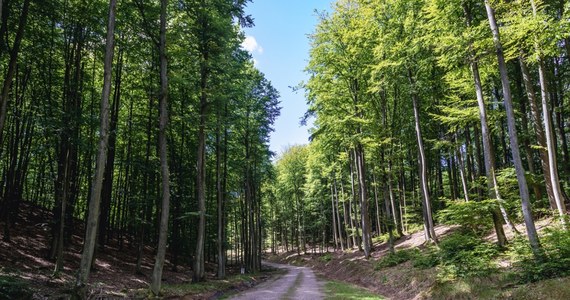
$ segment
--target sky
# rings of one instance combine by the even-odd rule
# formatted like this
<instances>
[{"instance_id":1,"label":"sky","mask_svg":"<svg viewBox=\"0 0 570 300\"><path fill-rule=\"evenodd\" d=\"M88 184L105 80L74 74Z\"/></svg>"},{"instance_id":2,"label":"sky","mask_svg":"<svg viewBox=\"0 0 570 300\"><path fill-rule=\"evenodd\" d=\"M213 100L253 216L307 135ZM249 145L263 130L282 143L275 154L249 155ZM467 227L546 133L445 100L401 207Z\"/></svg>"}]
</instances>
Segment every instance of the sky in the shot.
<instances>
[{"instance_id":1,"label":"sky","mask_svg":"<svg viewBox=\"0 0 570 300\"><path fill-rule=\"evenodd\" d=\"M329 10L332 0L254 0L246 7L246 13L254 17L255 27L244 29L246 38L242 45L246 49L252 54L256 66L280 93L281 108L281 114L274 124L275 132L272 133L270 141L270 149L280 155L289 145L302 144L308 143L310 123L306 126L300 126L300 120L307 110L307 106L303 90L295 92L291 89L309 77L303 71L307 64L309 56L309 40L307 35L312 33L317 23L317 17L314 10L320 11Z\"/></svg>"}]
</instances>

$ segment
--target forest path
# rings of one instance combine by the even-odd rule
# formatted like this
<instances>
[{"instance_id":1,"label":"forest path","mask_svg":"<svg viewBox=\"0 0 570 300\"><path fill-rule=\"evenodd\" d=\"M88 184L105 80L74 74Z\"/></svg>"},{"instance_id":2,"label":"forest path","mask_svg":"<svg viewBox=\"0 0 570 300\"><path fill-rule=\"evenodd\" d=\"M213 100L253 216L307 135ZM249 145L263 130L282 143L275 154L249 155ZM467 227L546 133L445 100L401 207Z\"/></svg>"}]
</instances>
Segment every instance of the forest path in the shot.
<instances>
[{"instance_id":1,"label":"forest path","mask_svg":"<svg viewBox=\"0 0 570 300\"><path fill-rule=\"evenodd\" d=\"M263 264L274 268L287 270L287 274L280 276L275 279L271 279L258 285L251 289L230 298L239 300L262 299L323 299L324 295L322 291L322 282L318 281L314 273L310 268L263 262Z\"/></svg>"}]
</instances>

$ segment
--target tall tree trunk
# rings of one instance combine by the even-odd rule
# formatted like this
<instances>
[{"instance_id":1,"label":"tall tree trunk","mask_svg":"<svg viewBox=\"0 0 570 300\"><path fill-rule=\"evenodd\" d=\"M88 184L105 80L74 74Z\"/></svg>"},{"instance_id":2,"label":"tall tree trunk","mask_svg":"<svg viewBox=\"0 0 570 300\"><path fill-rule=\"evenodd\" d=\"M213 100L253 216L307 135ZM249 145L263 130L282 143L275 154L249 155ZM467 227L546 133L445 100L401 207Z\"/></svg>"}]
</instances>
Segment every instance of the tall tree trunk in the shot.
<instances>
[{"instance_id":1,"label":"tall tree trunk","mask_svg":"<svg viewBox=\"0 0 570 300\"><path fill-rule=\"evenodd\" d=\"M109 128L109 136L108 151L104 177L101 195L101 209L98 233L98 249L103 250L109 236L107 232L109 228L113 187L115 164L118 118L120 105L122 68L123 62L123 49L119 48L117 59L115 83L113 100L111 106L111 116Z\"/></svg>"},{"instance_id":2,"label":"tall tree trunk","mask_svg":"<svg viewBox=\"0 0 570 300\"><path fill-rule=\"evenodd\" d=\"M420 184L424 210L427 228L427 232L426 233L429 239L436 243L437 243L437 237L435 231L432 214L430 195L428 186L427 165L427 159L425 153L421 129L417 95L412 91L412 98L414 114L416 136L419 154L419 170ZM411 70L408 69L408 78L412 86L415 86Z\"/></svg>"},{"instance_id":3,"label":"tall tree trunk","mask_svg":"<svg viewBox=\"0 0 570 300\"><path fill-rule=\"evenodd\" d=\"M154 295L158 295L161 287L162 275L166 251L166 245L168 237L168 230L170 202L170 176L167 153L168 153L167 145L168 111L168 64L166 50L166 34L167 12L168 0L161 0L160 21L160 43L159 47L160 65L160 94L159 141L159 145L160 167L162 183L162 203L160 219L159 238L156 257L151 280L151 290Z\"/></svg>"},{"instance_id":4,"label":"tall tree trunk","mask_svg":"<svg viewBox=\"0 0 570 300\"><path fill-rule=\"evenodd\" d=\"M541 94L543 118L548 154L549 166L549 172L551 176L554 199L560 216L560 220L564 227L566 227L566 208L562 189L561 189L559 181L556 153L555 136L552 122L550 105L550 97L543 56L538 41L535 44L535 49L539 54L538 65L540 88L541 86ZM537 8L534 0L530 0L534 17L537 13ZM493 12L487 0L486 5L490 21ZM498 28L495 39L496 39L495 44L500 43L498 35ZM534 251L534 246L531 240L531 245ZM538 248L538 239L536 242Z\"/></svg>"},{"instance_id":5,"label":"tall tree trunk","mask_svg":"<svg viewBox=\"0 0 570 300\"><path fill-rule=\"evenodd\" d=\"M530 132L528 122L527 106L526 105L524 96L525 92L523 87L524 76L521 69L520 72L517 72L516 83L518 93L520 109L521 121L521 126L522 132L526 133ZM524 153L526 157L528 169L531 174L535 175L536 171L534 163L534 158L533 151L531 147L531 143L530 134L524 134L522 141L523 145ZM532 186L534 195L537 200L542 198L541 185L537 182L535 182L531 184Z\"/></svg>"},{"instance_id":6,"label":"tall tree trunk","mask_svg":"<svg viewBox=\"0 0 570 300\"><path fill-rule=\"evenodd\" d=\"M335 207L334 192L334 188L332 182L331 183L330 189L331 201L331 213L333 228L332 226L332 231L335 248L334 247L335 251L339 249L339 239L337 230L336 215L335 211L336 211Z\"/></svg>"},{"instance_id":7,"label":"tall tree trunk","mask_svg":"<svg viewBox=\"0 0 570 300\"><path fill-rule=\"evenodd\" d=\"M3 83L2 92L0 96L0 145L2 145L3 137L3 130L5 123L7 115L7 108L9 97L10 91L12 84L13 79L16 72L17 61L21 43L24 33L27 21L27 16L28 16L30 0L25 0L22 9L15 38L10 55L7 73Z\"/></svg>"},{"instance_id":8,"label":"tall tree trunk","mask_svg":"<svg viewBox=\"0 0 570 300\"><path fill-rule=\"evenodd\" d=\"M226 257L225 250L225 210L225 195L226 193L224 185L224 181L225 173L222 169L222 144L220 135L221 135L221 124L220 118L222 118L221 114L220 114L217 121L216 144L216 168L217 212L217 221L218 225L217 232L217 252L218 266L217 275L218 279L222 279L226 277L225 264ZM227 103L224 112L225 114L227 110Z\"/></svg>"},{"instance_id":9,"label":"tall tree trunk","mask_svg":"<svg viewBox=\"0 0 570 300\"><path fill-rule=\"evenodd\" d=\"M549 171L551 179L554 198L556 205L562 224L566 227L566 222L565 218L566 214L566 208L562 189L561 188L558 173L555 138L554 129L552 123L550 104L550 97L548 89L548 85L544 63L542 58L539 58L539 78L541 89L542 108L545 133L549 165Z\"/></svg>"},{"instance_id":10,"label":"tall tree trunk","mask_svg":"<svg viewBox=\"0 0 570 300\"><path fill-rule=\"evenodd\" d=\"M487 116L487 111L483 95L482 86L478 65L472 49L469 54L471 61L471 71L473 76L479 111L483 149L483 154L485 165L485 171L487 179L488 194L490 199L496 199L500 206L502 200L498 189L495 171L495 160L492 151L492 142L488 125ZM491 212L497 237L497 242L500 247L504 247L507 242L506 236L497 209L492 209ZM465 4L463 6L466 17L467 27L471 27L471 15Z\"/></svg>"},{"instance_id":11,"label":"tall tree trunk","mask_svg":"<svg viewBox=\"0 0 570 300\"><path fill-rule=\"evenodd\" d=\"M525 60L521 55L519 58L519 62L521 69L524 84L531 111L532 122L536 134L537 142L539 146L539 153L547 194L551 209L556 210L557 206L554 193L553 182L550 170L551 170L550 163L549 154L547 150L546 136L540 115L539 107L537 101L532 79Z\"/></svg>"},{"instance_id":12,"label":"tall tree trunk","mask_svg":"<svg viewBox=\"0 0 570 300\"><path fill-rule=\"evenodd\" d=\"M373 174L373 175L374 194L376 213L376 218L377 236L379 236L382 234L381 229L381 212L379 204L378 189L378 182L377 182L375 174Z\"/></svg>"},{"instance_id":13,"label":"tall tree trunk","mask_svg":"<svg viewBox=\"0 0 570 300\"><path fill-rule=\"evenodd\" d=\"M384 178L387 180L384 183L384 201L386 214L385 218L386 222L386 226L389 237L388 238L389 249L390 253L395 254L394 243L393 230L394 224L393 220L391 204L389 192L389 187L386 183L388 178Z\"/></svg>"},{"instance_id":14,"label":"tall tree trunk","mask_svg":"<svg viewBox=\"0 0 570 300\"><path fill-rule=\"evenodd\" d=\"M351 196L349 202L349 208L351 227L351 231L353 239L353 246L357 246L362 251L362 246L359 238L358 225L357 215L357 211L355 207L356 199L355 200L356 194L355 181L354 176L355 178L355 173L353 165L352 155L350 152L348 156L349 158L350 175L351 183ZM353 216L352 210L354 210L354 214Z\"/></svg>"},{"instance_id":15,"label":"tall tree trunk","mask_svg":"<svg viewBox=\"0 0 570 300\"><path fill-rule=\"evenodd\" d=\"M58 235L58 239L56 251L56 262L54 271L53 276L58 277L60 273L63 269L64 258L63 254L64 244L64 234L65 222L63 221L65 218L66 208L67 188L64 188L62 197L60 215L60 222ZM66 166L64 178L67 174L69 167ZM69 156L69 150L66 155Z\"/></svg>"},{"instance_id":16,"label":"tall tree trunk","mask_svg":"<svg viewBox=\"0 0 570 300\"><path fill-rule=\"evenodd\" d=\"M368 201L366 181L365 156L364 150L362 145L358 143L356 151L356 159L357 169L359 184L359 190L361 211L362 235L362 243L363 245L365 258L369 258L371 253L371 241L372 241L370 233L370 222L368 210Z\"/></svg>"},{"instance_id":17,"label":"tall tree trunk","mask_svg":"<svg viewBox=\"0 0 570 300\"><path fill-rule=\"evenodd\" d=\"M110 0L109 9L104 66L104 78L101 105L100 128L100 135L95 173L90 196L88 220L86 226L86 231L80 267L75 284L76 291L80 297L85 296L86 287L89 277L96 240L96 236L101 198L101 192L107 153L109 122L109 100L111 88L111 84L112 64L114 52L114 38L115 20L116 0Z\"/></svg>"},{"instance_id":18,"label":"tall tree trunk","mask_svg":"<svg viewBox=\"0 0 570 300\"><path fill-rule=\"evenodd\" d=\"M343 209L344 215L343 213L344 221L344 226L346 234L347 246L350 249L354 247L356 243L355 243L353 231L353 222L351 217L350 208L350 202L351 201L347 202L345 197L344 186L342 182L342 175L341 178L340 184L341 190L341 194L343 197L342 206L343 204ZM349 229L350 227L350 232L352 232L352 240L351 238L351 234L349 234Z\"/></svg>"},{"instance_id":19,"label":"tall tree trunk","mask_svg":"<svg viewBox=\"0 0 570 300\"><path fill-rule=\"evenodd\" d=\"M388 166L388 172L387 179L391 206L392 212L392 217L394 221L394 225L397 233L400 237L404 236L401 221L400 210L400 206L396 199L394 193L393 182L392 159L392 155L390 155Z\"/></svg>"},{"instance_id":20,"label":"tall tree trunk","mask_svg":"<svg viewBox=\"0 0 570 300\"><path fill-rule=\"evenodd\" d=\"M460 146L456 148L454 149L455 155L457 158L458 166L462 185L464 196L464 200L469 203L469 198L467 181L465 173L463 157ZM457 132L456 132L454 138L456 142L457 139Z\"/></svg>"},{"instance_id":21,"label":"tall tree trunk","mask_svg":"<svg viewBox=\"0 0 570 300\"><path fill-rule=\"evenodd\" d=\"M201 79L200 86L201 92L199 106L199 125L198 138L197 161L197 192L199 217L198 230L193 268L193 282L199 282L203 280L205 275L204 264L205 225L205 221L206 207L205 203L206 199L206 184L205 180L206 158L206 136L207 108L208 104L207 93L207 86L209 71L207 64L208 64L208 54L207 52L203 54L201 65Z\"/></svg>"},{"instance_id":22,"label":"tall tree trunk","mask_svg":"<svg viewBox=\"0 0 570 300\"><path fill-rule=\"evenodd\" d=\"M340 240L341 250L344 251L345 249L343 233L342 228L343 228L340 216L339 209L339 196L337 186L337 181L335 177L334 180L334 184L335 204L334 204L336 208L336 218L338 231L338 235ZM348 241L348 236L347 238L347 243Z\"/></svg>"},{"instance_id":23,"label":"tall tree trunk","mask_svg":"<svg viewBox=\"0 0 570 300\"><path fill-rule=\"evenodd\" d=\"M512 154L518 181L519 191L522 206L523 216L525 222L527 233L532 250L536 258L540 258L541 254L540 245L532 214L532 209L530 203L530 199L525 174L520 155L516 129L514 112L511 95L510 86L507 69L503 54L503 51L500 39L499 30L496 23L494 12L490 5L488 0L484 0L491 30L493 34L493 38L496 49L500 72L505 106Z\"/></svg>"}]
</instances>

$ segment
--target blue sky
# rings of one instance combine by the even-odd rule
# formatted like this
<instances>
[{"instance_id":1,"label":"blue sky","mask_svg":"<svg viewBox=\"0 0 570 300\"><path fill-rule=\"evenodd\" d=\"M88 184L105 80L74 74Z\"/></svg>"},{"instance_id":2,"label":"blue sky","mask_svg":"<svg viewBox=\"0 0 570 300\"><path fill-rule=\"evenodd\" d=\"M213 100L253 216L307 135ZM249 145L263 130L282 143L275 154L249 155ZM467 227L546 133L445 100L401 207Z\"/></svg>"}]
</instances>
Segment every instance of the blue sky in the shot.
<instances>
[{"instance_id":1,"label":"blue sky","mask_svg":"<svg viewBox=\"0 0 570 300\"><path fill-rule=\"evenodd\" d=\"M251 15L255 20L255 26L244 30L247 38L243 46L251 52L258 68L281 94L281 115L275 123L275 131L271 135L270 149L279 154L289 145L308 143L308 126L300 127L300 120L306 111L307 107L303 91L293 92L290 86L295 86L308 77L303 71L308 61L309 45L307 34L312 33L317 21L315 10L321 11L330 9L331 0L254 0L247 5L246 13Z\"/></svg>"}]
</instances>

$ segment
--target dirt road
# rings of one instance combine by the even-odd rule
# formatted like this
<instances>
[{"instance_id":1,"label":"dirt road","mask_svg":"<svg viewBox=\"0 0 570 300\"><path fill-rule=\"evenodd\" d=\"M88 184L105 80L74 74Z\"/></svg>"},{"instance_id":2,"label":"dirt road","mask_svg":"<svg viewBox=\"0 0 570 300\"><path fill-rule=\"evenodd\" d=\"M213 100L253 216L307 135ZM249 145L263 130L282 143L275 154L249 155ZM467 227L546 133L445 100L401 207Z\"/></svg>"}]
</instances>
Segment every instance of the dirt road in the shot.
<instances>
[{"instance_id":1,"label":"dirt road","mask_svg":"<svg viewBox=\"0 0 570 300\"><path fill-rule=\"evenodd\" d=\"M229 299L245 300L256 299L308 299L312 300L323 299L324 295L322 291L322 283L317 280L312 270L305 267L300 267L264 262L264 265L287 270L287 274L281 276L275 279L271 279Z\"/></svg>"}]
</instances>

